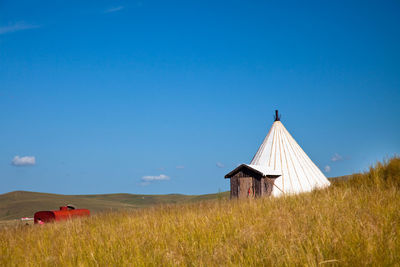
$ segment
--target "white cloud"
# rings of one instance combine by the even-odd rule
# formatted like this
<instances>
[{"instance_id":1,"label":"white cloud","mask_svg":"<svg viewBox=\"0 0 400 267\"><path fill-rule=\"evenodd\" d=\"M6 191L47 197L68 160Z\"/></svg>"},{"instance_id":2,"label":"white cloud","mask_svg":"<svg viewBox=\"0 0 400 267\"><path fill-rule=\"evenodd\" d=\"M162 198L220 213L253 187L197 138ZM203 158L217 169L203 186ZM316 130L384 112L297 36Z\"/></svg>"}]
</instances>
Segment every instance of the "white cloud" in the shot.
<instances>
[{"instance_id":1,"label":"white cloud","mask_svg":"<svg viewBox=\"0 0 400 267\"><path fill-rule=\"evenodd\" d=\"M327 173L331 171L331 167L328 165L327 164L324 168L324 171Z\"/></svg>"},{"instance_id":2,"label":"white cloud","mask_svg":"<svg viewBox=\"0 0 400 267\"><path fill-rule=\"evenodd\" d=\"M41 27L37 25L27 24L24 22L16 22L16 23L6 26L0 26L0 35L14 32L24 30L36 28L37 28Z\"/></svg>"},{"instance_id":3,"label":"white cloud","mask_svg":"<svg viewBox=\"0 0 400 267\"><path fill-rule=\"evenodd\" d=\"M332 156L331 161L333 162L342 161L343 159L343 157L337 153L336 153Z\"/></svg>"},{"instance_id":4,"label":"white cloud","mask_svg":"<svg viewBox=\"0 0 400 267\"><path fill-rule=\"evenodd\" d=\"M122 6L116 6L118 7L113 7L108 9L103 12L106 13L111 13L119 11L125 8Z\"/></svg>"},{"instance_id":5,"label":"white cloud","mask_svg":"<svg viewBox=\"0 0 400 267\"><path fill-rule=\"evenodd\" d=\"M182 165L178 165L177 167L176 165L176 169L184 169L186 167Z\"/></svg>"},{"instance_id":6,"label":"white cloud","mask_svg":"<svg viewBox=\"0 0 400 267\"><path fill-rule=\"evenodd\" d=\"M170 180L170 177L166 175L162 174L161 174L157 176L144 176L140 179L144 182L148 182L164 180Z\"/></svg>"},{"instance_id":7,"label":"white cloud","mask_svg":"<svg viewBox=\"0 0 400 267\"><path fill-rule=\"evenodd\" d=\"M15 156L12 161L11 164L15 166L25 166L34 165L36 164L36 160L34 156L25 156L21 157L19 156Z\"/></svg>"},{"instance_id":8,"label":"white cloud","mask_svg":"<svg viewBox=\"0 0 400 267\"><path fill-rule=\"evenodd\" d=\"M217 162L216 165L218 168L224 168L225 166L223 163L219 162Z\"/></svg>"}]
</instances>

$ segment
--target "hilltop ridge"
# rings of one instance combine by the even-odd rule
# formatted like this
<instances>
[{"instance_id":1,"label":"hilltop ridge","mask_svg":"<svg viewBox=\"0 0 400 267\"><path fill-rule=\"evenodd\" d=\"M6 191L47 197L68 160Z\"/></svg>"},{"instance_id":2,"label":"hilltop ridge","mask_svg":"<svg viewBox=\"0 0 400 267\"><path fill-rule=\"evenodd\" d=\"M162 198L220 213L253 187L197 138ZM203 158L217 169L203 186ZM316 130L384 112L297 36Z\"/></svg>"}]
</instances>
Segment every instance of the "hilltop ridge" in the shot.
<instances>
[{"instance_id":1,"label":"hilltop ridge","mask_svg":"<svg viewBox=\"0 0 400 267\"><path fill-rule=\"evenodd\" d=\"M230 192L228 191L219 193L198 195L171 194L155 195L136 194L124 193L100 194L68 195L49 193L35 192L19 190L0 194L0 221L18 219L22 217L32 217L35 212L41 210L52 210L57 209L61 206L67 204L73 204L79 208L87 208L93 213L112 210L134 209L148 207L161 204L169 204L191 202L206 200L211 200L221 198L228 199ZM327 178L331 181L347 180L349 176L342 176L340 177Z\"/></svg>"},{"instance_id":2,"label":"hilltop ridge","mask_svg":"<svg viewBox=\"0 0 400 267\"><path fill-rule=\"evenodd\" d=\"M22 217L32 217L35 212L41 210L51 210L58 209L58 207L67 204L73 204L79 207L88 209L95 213L103 211L115 210L134 209L146 207L161 204L167 204L191 202L221 198L225 198L229 197L229 192L199 195L168 194L164 195L147 195L123 193L105 194L81 195L67 195L48 193L33 192L27 191L14 191L0 195L0 220L7 220L18 219Z\"/></svg>"}]
</instances>

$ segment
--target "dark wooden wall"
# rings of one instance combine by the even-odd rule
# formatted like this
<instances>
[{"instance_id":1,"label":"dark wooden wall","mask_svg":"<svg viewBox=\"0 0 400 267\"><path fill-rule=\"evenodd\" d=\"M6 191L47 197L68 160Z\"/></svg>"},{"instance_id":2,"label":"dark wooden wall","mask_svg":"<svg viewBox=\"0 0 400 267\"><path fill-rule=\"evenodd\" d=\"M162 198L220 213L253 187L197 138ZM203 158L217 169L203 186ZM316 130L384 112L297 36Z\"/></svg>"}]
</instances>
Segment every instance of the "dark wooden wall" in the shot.
<instances>
[{"instance_id":1,"label":"dark wooden wall","mask_svg":"<svg viewBox=\"0 0 400 267\"><path fill-rule=\"evenodd\" d=\"M239 192L238 197L241 198L245 198L252 197L253 193L253 184L252 177L240 177L239 180ZM249 193L249 188L250 190L250 196Z\"/></svg>"},{"instance_id":2,"label":"dark wooden wall","mask_svg":"<svg viewBox=\"0 0 400 267\"><path fill-rule=\"evenodd\" d=\"M261 177L259 178L252 177L253 182L254 194L255 197L260 197L262 194L262 185L261 181L262 179Z\"/></svg>"},{"instance_id":3,"label":"dark wooden wall","mask_svg":"<svg viewBox=\"0 0 400 267\"><path fill-rule=\"evenodd\" d=\"M230 193L230 197L233 198L237 198L238 196L239 179L240 178L238 178L234 176L230 178L230 188L231 186Z\"/></svg>"},{"instance_id":4,"label":"dark wooden wall","mask_svg":"<svg viewBox=\"0 0 400 267\"><path fill-rule=\"evenodd\" d=\"M258 197L262 195L262 189L261 176L251 172L250 170L243 169L229 179L231 179L231 198L239 198ZM251 194L249 197L249 187Z\"/></svg>"},{"instance_id":5,"label":"dark wooden wall","mask_svg":"<svg viewBox=\"0 0 400 267\"><path fill-rule=\"evenodd\" d=\"M230 178L230 183L231 187L230 194L231 198L246 198L253 197L270 196L272 192L274 182L275 178L264 178L260 175L256 173L253 173L247 169L243 169ZM249 197L249 188L251 188L251 194Z\"/></svg>"},{"instance_id":6,"label":"dark wooden wall","mask_svg":"<svg viewBox=\"0 0 400 267\"><path fill-rule=\"evenodd\" d=\"M275 178L268 178L266 177L261 179L261 196L270 196L272 193L272 191L274 183Z\"/></svg>"}]
</instances>

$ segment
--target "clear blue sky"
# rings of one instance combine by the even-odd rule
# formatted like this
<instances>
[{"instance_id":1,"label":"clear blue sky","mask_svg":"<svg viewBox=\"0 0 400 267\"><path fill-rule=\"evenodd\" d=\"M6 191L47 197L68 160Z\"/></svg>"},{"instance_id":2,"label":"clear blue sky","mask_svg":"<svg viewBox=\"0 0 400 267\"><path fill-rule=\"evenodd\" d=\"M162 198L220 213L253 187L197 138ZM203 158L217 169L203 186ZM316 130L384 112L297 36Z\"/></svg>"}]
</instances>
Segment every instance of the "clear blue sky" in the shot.
<instances>
[{"instance_id":1,"label":"clear blue sky","mask_svg":"<svg viewBox=\"0 0 400 267\"><path fill-rule=\"evenodd\" d=\"M229 190L229 182L223 176L238 164L249 163L273 122L273 112L277 108L282 112L282 122L311 158L330 177L365 170L373 163L400 151L400 1L395 1L142 1L18 1L2 0L0 6L0 193L19 190L72 194L121 192L150 194L173 193L200 194Z\"/></svg>"}]
</instances>

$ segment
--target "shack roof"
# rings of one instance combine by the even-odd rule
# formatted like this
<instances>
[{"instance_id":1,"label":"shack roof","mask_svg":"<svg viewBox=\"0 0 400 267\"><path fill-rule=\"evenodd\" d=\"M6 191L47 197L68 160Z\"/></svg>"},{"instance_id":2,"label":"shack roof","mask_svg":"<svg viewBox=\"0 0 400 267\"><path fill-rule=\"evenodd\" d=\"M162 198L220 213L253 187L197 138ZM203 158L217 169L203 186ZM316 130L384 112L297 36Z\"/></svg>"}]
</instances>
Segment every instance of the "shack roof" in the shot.
<instances>
[{"instance_id":1,"label":"shack roof","mask_svg":"<svg viewBox=\"0 0 400 267\"><path fill-rule=\"evenodd\" d=\"M259 174L264 177L266 176L270 176L275 177L281 176L281 171L272 169L272 168L266 166L247 164L242 164L240 165L232 171L225 175L225 178L229 178L236 174L238 172L243 168L246 168L251 170Z\"/></svg>"}]
</instances>

